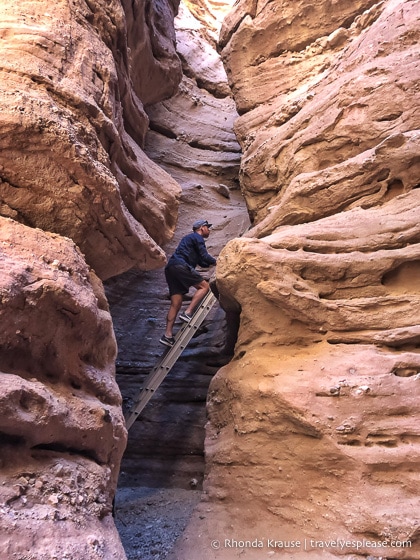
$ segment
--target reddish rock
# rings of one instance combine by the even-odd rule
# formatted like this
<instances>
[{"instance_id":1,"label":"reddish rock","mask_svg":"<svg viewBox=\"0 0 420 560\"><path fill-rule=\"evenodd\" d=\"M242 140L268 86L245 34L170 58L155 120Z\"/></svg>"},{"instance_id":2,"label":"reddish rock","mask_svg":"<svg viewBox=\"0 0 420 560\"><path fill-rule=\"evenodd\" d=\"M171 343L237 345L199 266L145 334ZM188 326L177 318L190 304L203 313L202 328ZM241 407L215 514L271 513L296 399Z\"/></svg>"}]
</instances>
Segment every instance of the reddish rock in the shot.
<instances>
[{"instance_id":1,"label":"reddish rock","mask_svg":"<svg viewBox=\"0 0 420 560\"><path fill-rule=\"evenodd\" d=\"M228 75L241 116L235 125L244 153L241 165L241 184L254 226L245 236L227 244L217 262L217 282L225 309L241 315L234 360L219 371L210 387L206 444L207 474L204 485L206 495L173 557L189 558L193 550L203 550L203 560L243 557L252 560L284 553L289 558L415 558L420 557L418 538L418 491L415 474L420 460L418 420L419 375L420 249L418 170L418 66L419 8L417 2L392 0L382 3L364 2L238 2L224 24L221 41Z\"/></svg>"},{"instance_id":2,"label":"reddish rock","mask_svg":"<svg viewBox=\"0 0 420 560\"><path fill-rule=\"evenodd\" d=\"M0 277L0 320L2 327L0 335L1 404L0 427L2 448L0 477L2 481L0 488L0 554L2 558L29 557L41 560L69 555L82 559L103 558L125 558L112 519L112 501L116 486L121 458L126 442L126 432L121 410L121 396L115 381L115 367L116 345L107 304L100 281L86 264L80 252L70 240L21 225L14 221L1 218L0 223L0 258L2 262Z\"/></svg>"},{"instance_id":3,"label":"reddish rock","mask_svg":"<svg viewBox=\"0 0 420 560\"><path fill-rule=\"evenodd\" d=\"M177 6L176 2L154 2L150 11L140 0L123 6L118 0L98 1L91 7L84 2L58 3L52 9L43 2L26 2L24 8L10 3L1 4L0 13L7 35L2 41L3 63L1 78L0 213L23 223L72 238L101 278L107 278L134 267L146 270L162 266L166 257L159 246L171 238L175 225L179 185L148 159L141 149L149 122L142 104L156 102L174 93L181 78L181 66L175 51L173 20Z\"/></svg>"}]
</instances>

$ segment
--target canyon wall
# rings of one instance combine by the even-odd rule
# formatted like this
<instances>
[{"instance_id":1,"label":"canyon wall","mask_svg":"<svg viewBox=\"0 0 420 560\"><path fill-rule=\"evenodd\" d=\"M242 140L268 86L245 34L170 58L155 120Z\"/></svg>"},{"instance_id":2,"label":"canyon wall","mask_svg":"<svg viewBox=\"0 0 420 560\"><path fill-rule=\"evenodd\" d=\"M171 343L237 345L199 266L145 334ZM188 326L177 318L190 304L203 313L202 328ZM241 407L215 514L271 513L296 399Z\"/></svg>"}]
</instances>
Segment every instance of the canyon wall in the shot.
<instances>
[{"instance_id":1,"label":"canyon wall","mask_svg":"<svg viewBox=\"0 0 420 560\"><path fill-rule=\"evenodd\" d=\"M419 470L420 286L419 167L419 3L410 0L293 2L286 0L269 2L244 0L237 2L222 27L220 47L240 115L235 127L244 153L241 164L241 186L254 225L245 237L231 241L222 252L217 263L217 283L224 308L241 316L234 359L219 371L209 387L205 497L174 555L177 559L194 558L193 550L201 550L202 559L265 558L285 555L289 558L420 558L418 474Z\"/></svg>"},{"instance_id":2,"label":"canyon wall","mask_svg":"<svg viewBox=\"0 0 420 560\"><path fill-rule=\"evenodd\" d=\"M125 558L112 518L112 500L127 436L122 417L120 392L115 381L116 340L101 280L110 279L107 292L113 305L127 286L146 303L113 316L125 374L136 371L127 384L130 397L139 389L138 374L153 363L168 300L152 270L163 266L176 223L179 203L184 204L175 243L204 209L215 226L208 249L218 255L217 284L232 336L241 317L233 360L215 375L208 398L205 497L173 557L183 559L263 558L285 553L291 558L420 558L418 511L419 275L418 174L418 2L406 0L367 1L323 0L318 2L238 0L224 21L218 46L227 70L227 82L215 51L220 3L210 0L187 3L191 11L178 24L178 55L175 49L176 0L123 1L14 2L1 3L0 236L0 367L1 371L0 556L36 560L55 558L102 559ZM169 438L188 439L185 428L172 421L189 411L171 406L180 397L173 394L147 413L154 447L167 447L158 423ZM200 403L216 367L200 342L193 343L176 379L181 391L197 399L188 374L198 371ZM187 424L200 472L203 409ZM220 248L245 229L236 177L241 149L240 188L248 207L253 229ZM224 321L218 317L210 334L215 352L223 351ZM188 479L197 472L184 459L190 448L185 447L178 472L186 467ZM112 277L122 274L120 288L113 293ZM146 440L139 425L133 447ZM152 314L144 292L157 294L151 298ZM155 455L145 468L156 466Z\"/></svg>"},{"instance_id":3,"label":"canyon wall","mask_svg":"<svg viewBox=\"0 0 420 560\"><path fill-rule=\"evenodd\" d=\"M175 50L174 18L178 8L178 1L60 1L53 3L30 1L0 3L0 48L2 56L0 75L0 339L1 400L0 425L0 512L0 557L39 560L55 558L99 559L126 558L112 519L112 503L127 436L122 415L120 392L115 380L116 342L111 319L101 280L134 268L146 270L162 267L167 259L161 245L173 237L181 188L165 171L151 161L143 150L149 119L143 107L169 97L176 91L182 77L181 62Z\"/></svg>"},{"instance_id":4,"label":"canyon wall","mask_svg":"<svg viewBox=\"0 0 420 560\"><path fill-rule=\"evenodd\" d=\"M2 109L0 155L1 182L0 187L1 214L31 227L37 227L69 237L80 247L88 262L103 279L136 267L146 270L164 265L165 256L160 246L171 238L176 222L176 211L179 188L175 181L147 158L142 149L149 122L143 106L171 96L175 92L182 76L180 60L176 54L173 23L178 1L159 1L148 7L145 2L95 1L56 1L53 9L45 2L28 1L20 4L10 1L3 2L1 8L2 34L1 105Z\"/></svg>"},{"instance_id":5,"label":"canyon wall","mask_svg":"<svg viewBox=\"0 0 420 560\"><path fill-rule=\"evenodd\" d=\"M3 559L99 558L125 558L124 553L112 520L112 504L121 458L126 442L126 433L121 408L121 396L114 378L116 347L111 318L101 282L85 262L83 256L71 240L20 224L14 220L0 218L1 263L0 284L1 411L0 420L1 459L0 464L0 554Z\"/></svg>"}]
</instances>

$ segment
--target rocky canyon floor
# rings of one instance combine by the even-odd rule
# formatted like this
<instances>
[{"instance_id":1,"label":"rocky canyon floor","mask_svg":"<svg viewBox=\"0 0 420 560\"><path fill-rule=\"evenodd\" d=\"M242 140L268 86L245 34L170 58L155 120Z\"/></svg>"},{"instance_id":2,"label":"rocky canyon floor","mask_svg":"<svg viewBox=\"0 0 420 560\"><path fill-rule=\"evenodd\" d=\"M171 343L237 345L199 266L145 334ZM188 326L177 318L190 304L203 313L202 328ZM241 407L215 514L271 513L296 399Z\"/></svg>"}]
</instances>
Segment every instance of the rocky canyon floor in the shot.
<instances>
[{"instance_id":1,"label":"rocky canyon floor","mask_svg":"<svg viewBox=\"0 0 420 560\"><path fill-rule=\"evenodd\" d=\"M115 506L115 522L121 538L128 560L165 560L173 548L177 539L183 532L190 518L194 508L200 500L201 491L178 488L125 487L118 489Z\"/></svg>"}]
</instances>

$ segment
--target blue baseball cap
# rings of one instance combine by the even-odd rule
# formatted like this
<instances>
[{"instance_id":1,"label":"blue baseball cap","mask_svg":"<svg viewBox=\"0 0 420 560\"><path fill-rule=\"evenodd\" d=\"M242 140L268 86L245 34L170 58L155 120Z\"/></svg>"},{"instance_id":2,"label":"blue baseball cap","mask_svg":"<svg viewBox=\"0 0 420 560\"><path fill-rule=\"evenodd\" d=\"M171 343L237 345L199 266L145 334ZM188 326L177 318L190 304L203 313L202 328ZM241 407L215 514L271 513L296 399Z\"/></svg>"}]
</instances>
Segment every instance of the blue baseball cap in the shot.
<instances>
[{"instance_id":1,"label":"blue baseball cap","mask_svg":"<svg viewBox=\"0 0 420 560\"><path fill-rule=\"evenodd\" d=\"M192 228L194 231L199 229L204 226L206 226L209 228L213 227L211 226L213 225L207 222L209 221L205 220L196 220L198 221L194 222Z\"/></svg>"}]
</instances>

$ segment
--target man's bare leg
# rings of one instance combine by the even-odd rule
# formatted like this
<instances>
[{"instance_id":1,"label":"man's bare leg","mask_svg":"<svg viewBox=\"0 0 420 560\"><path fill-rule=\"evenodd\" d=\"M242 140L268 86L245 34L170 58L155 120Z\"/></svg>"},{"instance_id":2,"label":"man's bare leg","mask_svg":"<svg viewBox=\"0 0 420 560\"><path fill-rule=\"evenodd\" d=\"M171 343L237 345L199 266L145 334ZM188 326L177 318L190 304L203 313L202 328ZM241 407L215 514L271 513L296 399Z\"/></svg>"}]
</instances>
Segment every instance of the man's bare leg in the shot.
<instances>
[{"instance_id":1,"label":"man's bare leg","mask_svg":"<svg viewBox=\"0 0 420 560\"><path fill-rule=\"evenodd\" d=\"M196 307L206 295L210 288L209 284L205 279L199 284L193 286L196 290L188 306L184 311L190 316L192 315Z\"/></svg>"},{"instance_id":2,"label":"man's bare leg","mask_svg":"<svg viewBox=\"0 0 420 560\"><path fill-rule=\"evenodd\" d=\"M171 302L167 317L166 326L165 336L169 338L173 337L173 328L177 315L181 308L183 300L183 294L175 294L171 296Z\"/></svg>"}]
</instances>

